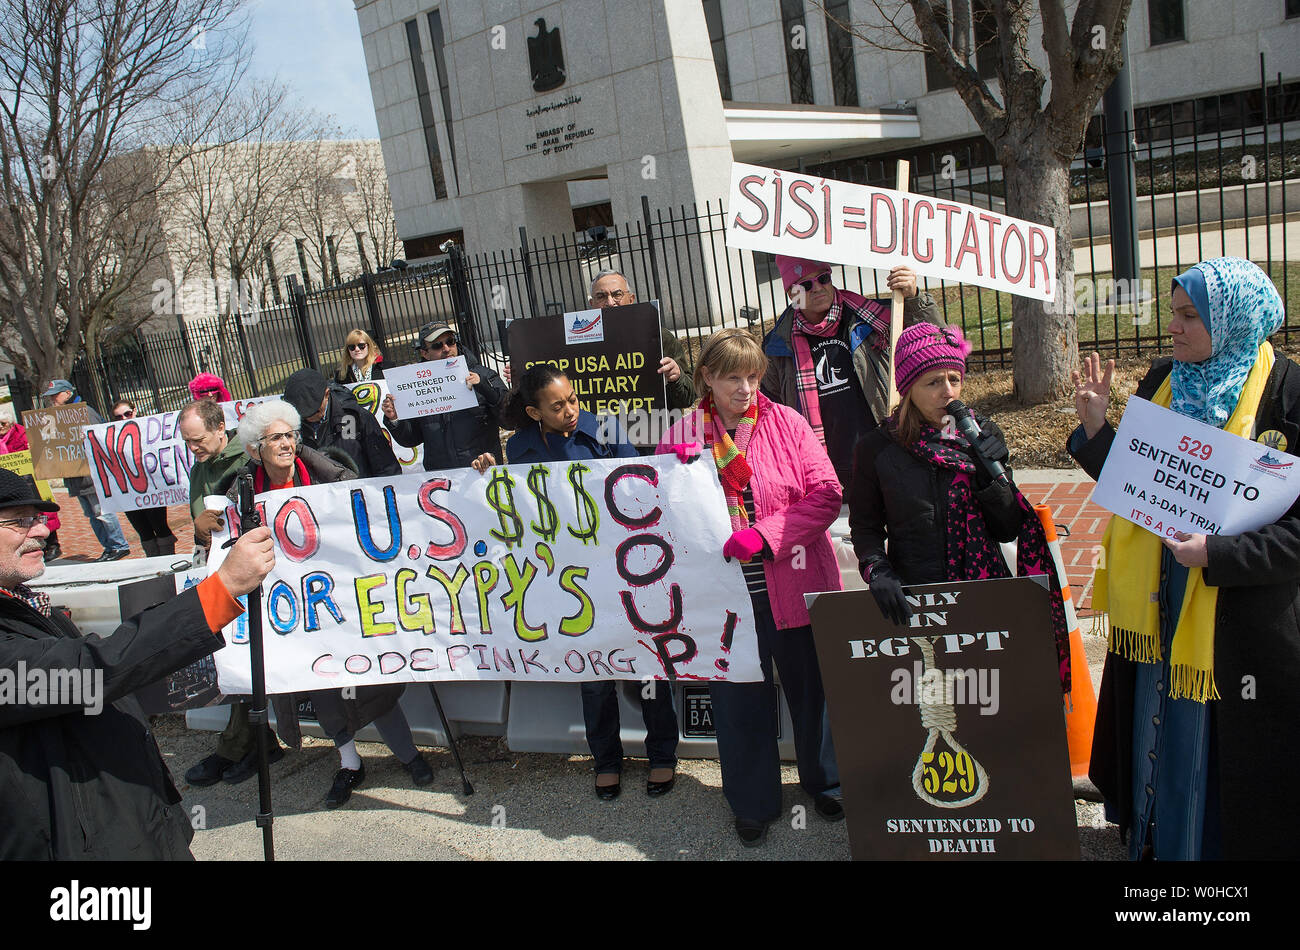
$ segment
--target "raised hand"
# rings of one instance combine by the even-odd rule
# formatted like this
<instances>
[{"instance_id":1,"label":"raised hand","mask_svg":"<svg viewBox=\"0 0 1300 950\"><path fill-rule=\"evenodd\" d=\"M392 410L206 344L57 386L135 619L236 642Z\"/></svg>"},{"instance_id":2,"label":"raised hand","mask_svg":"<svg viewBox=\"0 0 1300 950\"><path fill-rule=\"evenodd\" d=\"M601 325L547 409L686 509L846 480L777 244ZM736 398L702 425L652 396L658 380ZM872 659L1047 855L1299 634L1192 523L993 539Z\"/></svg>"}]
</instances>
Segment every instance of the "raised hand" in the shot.
<instances>
[{"instance_id":1,"label":"raised hand","mask_svg":"<svg viewBox=\"0 0 1300 950\"><path fill-rule=\"evenodd\" d=\"M1075 410L1090 440L1105 424L1115 365L1114 359L1107 360L1103 371L1100 355L1095 352L1083 358L1083 376L1078 371L1072 374L1075 391Z\"/></svg>"}]
</instances>

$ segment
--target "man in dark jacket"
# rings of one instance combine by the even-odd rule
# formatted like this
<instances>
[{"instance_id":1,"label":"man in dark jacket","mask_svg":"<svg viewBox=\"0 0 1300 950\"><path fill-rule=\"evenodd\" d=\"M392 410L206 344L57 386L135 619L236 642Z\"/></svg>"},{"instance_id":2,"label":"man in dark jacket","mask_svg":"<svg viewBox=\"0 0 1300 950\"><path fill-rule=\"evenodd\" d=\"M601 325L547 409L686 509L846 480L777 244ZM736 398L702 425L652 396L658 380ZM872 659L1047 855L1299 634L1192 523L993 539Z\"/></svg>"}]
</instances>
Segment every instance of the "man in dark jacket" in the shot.
<instances>
[{"instance_id":1,"label":"man in dark jacket","mask_svg":"<svg viewBox=\"0 0 1300 950\"><path fill-rule=\"evenodd\" d=\"M332 447L340 450L354 461L360 478L397 475L401 473L401 468L386 437L372 414L359 405L347 387L327 380L316 370L304 369L296 372L287 379L284 399L296 409L302 418L302 445L319 450Z\"/></svg>"},{"instance_id":2,"label":"man in dark jacket","mask_svg":"<svg viewBox=\"0 0 1300 950\"><path fill-rule=\"evenodd\" d=\"M416 419L398 420L392 395L387 396L382 405L386 427L398 443L407 447L423 446L423 463L426 471L472 467L481 472L502 458L500 438L501 417L508 393L504 384L494 371L478 363L470 353L461 354L458 348L459 342L454 330L445 323L433 322L422 326L417 337L417 349L422 361L451 359L463 354L466 358L469 384L477 397L478 406Z\"/></svg>"},{"instance_id":3,"label":"man in dark jacket","mask_svg":"<svg viewBox=\"0 0 1300 950\"><path fill-rule=\"evenodd\" d=\"M224 646L220 630L243 612L235 598L254 589L275 565L270 530L258 528L241 537L217 572L197 586L124 622L111 637L84 636L60 610L51 608L49 596L25 586L44 571L42 552L48 533L44 514L58 507L37 497L16 474L0 469L0 860L188 860L193 830L134 691Z\"/></svg>"},{"instance_id":4,"label":"man in dark jacket","mask_svg":"<svg viewBox=\"0 0 1300 950\"><path fill-rule=\"evenodd\" d=\"M127 557L130 552L129 544L124 536L117 513L103 513L92 477L87 476L64 478L64 485L69 494L77 498L103 551L96 561L112 561ZM90 405L83 402L69 381L55 378L41 395L48 407L55 407L75 403L83 403L86 407L91 424L99 424L104 421Z\"/></svg>"}]
</instances>

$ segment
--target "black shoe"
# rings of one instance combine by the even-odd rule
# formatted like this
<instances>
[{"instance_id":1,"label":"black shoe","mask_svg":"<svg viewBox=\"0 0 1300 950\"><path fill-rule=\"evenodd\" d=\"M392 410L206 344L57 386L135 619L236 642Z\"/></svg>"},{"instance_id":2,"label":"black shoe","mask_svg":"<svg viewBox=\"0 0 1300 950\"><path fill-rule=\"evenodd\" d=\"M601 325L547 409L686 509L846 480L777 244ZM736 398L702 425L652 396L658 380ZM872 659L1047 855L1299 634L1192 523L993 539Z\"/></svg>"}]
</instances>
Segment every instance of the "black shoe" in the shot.
<instances>
[{"instance_id":1,"label":"black shoe","mask_svg":"<svg viewBox=\"0 0 1300 950\"><path fill-rule=\"evenodd\" d=\"M213 753L185 772L184 779L190 785L196 787L206 787L214 784L219 781L227 770L235 764L230 760Z\"/></svg>"},{"instance_id":2,"label":"black shoe","mask_svg":"<svg viewBox=\"0 0 1300 950\"><path fill-rule=\"evenodd\" d=\"M403 763L403 766L407 771L416 786L426 786L434 781L434 772L421 753L417 753L416 757L408 763Z\"/></svg>"},{"instance_id":3,"label":"black shoe","mask_svg":"<svg viewBox=\"0 0 1300 950\"><path fill-rule=\"evenodd\" d=\"M227 769L222 778L228 784L239 784L256 775L258 771L258 758L256 748L236 764ZM283 750L277 741L275 745L268 750L268 764L273 764L283 758Z\"/></svg>"},{"instance_id":4,"label":"black shoe","mask_svg":"<svg viewBox=\"0 0 1300 950\"><path fill-rule=\"evenodd\" d=\"M44 561L48 563L61 557L62 553L61 545L57 543L47 545L44 551L43 556Z\"/></svg>"},{"instance_id":5,"label":"black shoe","mask_svg":"<svg viewBox=\"0 0 1300 950\"><path fill-rule=\"evenodd\" d=\"M364 763L356 770L342 768L337 772L325 801L328 807L333 808L341 806L349 800L353 789L361 785L365 778Z\"/></svg>"},{"instance_id":6,"label":"black shoe","mask_svg":"<svg viewBox=\"0 0 1300 950\"><path fill-rule=\"evenodd\" d=\"M752 848L760 846L764 841L766 837L768 826L766 822L744 819L735 819L735 828L743 846Z\"/></svg>"},{"instance_id":7,"label":"black shoe","mask_svg":"<svg viewBox=\"0 0 1300 950\"><path fill-rule=\"evenodd\" d=\"M817 814L825 820L832 822L843 820L844 814L842 803L839 799L823 793L814 796L814 803Z\"/></svg>"},{"instance_id":8,"label":"black shoe","mask_svg":"<svg viewBox=\"0 0 1300 950\"><path fill-rule=\"evenodd\" d=\"M659 797L667 794L674 787L676 777L675 773L667 780L662 782L648 781L646 791L648 796L653 797Z\"/></svg>"},{"instance_id":9,"label":"black shoe","mask_svg":"<svg viewBox=\"0 0 1300 950\"><path fill-rule=\"evenodd\" d=\"M102 553L99 557L94 560L97 562L106 562L115 561L127 557L130 553L130 548L125 549L107 550Z\"/></svg>"},{"instance_id":10,"label":"black shoe","mask_svg":"<svg viewBox=\"0 0 1300 950\"><path fill-rule=\"evenodd\" d=\"M597 798L603 801L610 801L618 798L621 792L621 782L616 782L611 785L596 785L595 790Z\"/></svg>"}]
</instances>

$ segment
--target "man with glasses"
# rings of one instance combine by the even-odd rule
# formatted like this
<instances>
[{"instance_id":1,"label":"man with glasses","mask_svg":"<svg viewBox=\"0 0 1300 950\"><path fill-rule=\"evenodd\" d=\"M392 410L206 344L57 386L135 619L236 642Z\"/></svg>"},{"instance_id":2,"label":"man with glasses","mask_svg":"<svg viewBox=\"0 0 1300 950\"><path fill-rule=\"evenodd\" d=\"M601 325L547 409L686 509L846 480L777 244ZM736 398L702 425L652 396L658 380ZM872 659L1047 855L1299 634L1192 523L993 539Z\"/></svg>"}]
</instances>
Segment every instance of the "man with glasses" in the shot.
<instances>
[{"instance_id":1,"label":"man with glasses","mask_svg":"<svg viewBox=\"0 0 1300 950\"><path fill-rule=\"evenodd\" d=\"M225 528L224 510L204 510L204 496L224 496L229 490L239 470L247 460L235 429L226 430L224 412L216 400L199 398L183 407L177 419L177 426L184 443L196 459L190 471L190 503L197 545L205 549L211 546L213 531ZM184 773L186 782L195 787L206 787L223 779L233 785L255 776L257 770L255 737L248 720L250 703L236 700L232 704L228 724L219 739L217 750ZM277 761L284 755L280 745L268 726L269 762Z\"/></svg>"},{"instance_id":2,"label":"man with glasses","mask_svg":"<svg viewBox=\"0 0 1300 950\"><path fill-rule=\"evenodd\" d=\"M692 407L697 399L684 347L676 335L666 328L661 327L661 340L662 356L657 372L665 377L667 409L685 410ZM637 302L636 297L623 273L612 270L602 270L594 276L589 293L589 304L594 308L619 307Z\"/></svg>"},{"instance_id":3,"label":"man with glasses","mask_svg":"<svg viewBox=\"0 0 1300 950\"><path fill-rule=\"evenodd\" d=\"M40 499L20 476L0 468L0 672L9 683L23 682L26 692L0 705L0 860L191 860L192 825L133 691L207 655L225 645L220 631L244 611L235 598L255 589L275 564L270 531L263 526L242 536L218 571L195 587L128 619L109 638L83 634L61 610L52 609L49 596L26 585L44 572L42 553L49 532L44 519L59 506Z\"/></svg>"},{"instance_id":4,"label":"man with glasses","mask_svg":"<svg viewBox=\"0 0 1300 950\"><path fill-rule=\"evenodd\" d=\"M476 394L478 406L418 419L399 420L391 394L382 403L386 427L399 444L408 447L423 445L423 465L427 471L473 466L480 473L502 458L500 438L501 414L505 407L508 391L498 375L476 361L472 354L466 353L468 374L467 381ZM432 322L422 326L417 336L416 347L422 361L450 359L460 355L456 333L447 323Z\"/></svg>"},{"instance_id":5,"label":"man with glasses","mask_svg":"<svg viewBox=\"0 0 1300 950\"><path fill-rule=\"evenodd\" d=\"M127 557L131 552L116 513L103 513L92 477L88 476L64 477L64 485L69 494L76 497L93 531L103 550L102 554L94 560L101 562L112 561ZM82 402L86 407L91 424L99 424L104 421L92 407L82 401L69 381L62 379L54 379L50 383L42 396L47 408Z\"/></svg>"},{"instance_id":6,"label":"man with glasses","mask_svg":"<svg viewBox=\"0 0 1300 950\"><path fill-rule=\"evenodd\" d=\"M891 299L875 300L835 287L829 263L776 255L776 262L789 303L762 344L770 362L760 388L767 397L799 411L808 421L827 452L845 491L852 479L854 448L859 437L882 423L889 413L889 369L893 356L890 346ZM918 291L916 276L909 268L901 265L888 271L888 289L904 294L904 326L924 321L938 324L939 314L931 295Z\"/></svg>"},{"instance_id":7,"label":"man with glasses","mask_svg":"<svg viewBox=\"0 0 1300 950\"><path fill-rule=\"evenodd\" d=\"M303 369L291 375L286 382L284 400L297 410L302 420L302 445L316 450L335 449L351 459L359 477L364 478L401 474L401 467L388 441L372 413L361 407L348 387L328 380L317 370Z\"/></svg>"}]
</instances>

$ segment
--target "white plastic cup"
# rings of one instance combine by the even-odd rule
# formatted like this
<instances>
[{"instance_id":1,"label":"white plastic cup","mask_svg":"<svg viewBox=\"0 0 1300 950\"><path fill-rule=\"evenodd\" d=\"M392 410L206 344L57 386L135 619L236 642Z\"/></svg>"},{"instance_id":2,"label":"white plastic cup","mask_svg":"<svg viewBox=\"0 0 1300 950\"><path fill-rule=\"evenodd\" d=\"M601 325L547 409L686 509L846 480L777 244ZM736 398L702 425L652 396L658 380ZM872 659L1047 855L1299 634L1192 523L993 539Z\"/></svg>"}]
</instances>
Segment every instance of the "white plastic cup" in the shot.
<instances>
[{"instance_id":1,"label":"white plastic cup","mask_svg":"<svg viewBox=\"0 0 1300 950\"><path fill-rule=\"evenodd\" d=\"M224 512L229 503L229 499L225 496L221 495L206 495L203 500L203 509L209 511L213 511Z\"/></svg>"}]
</instances>

